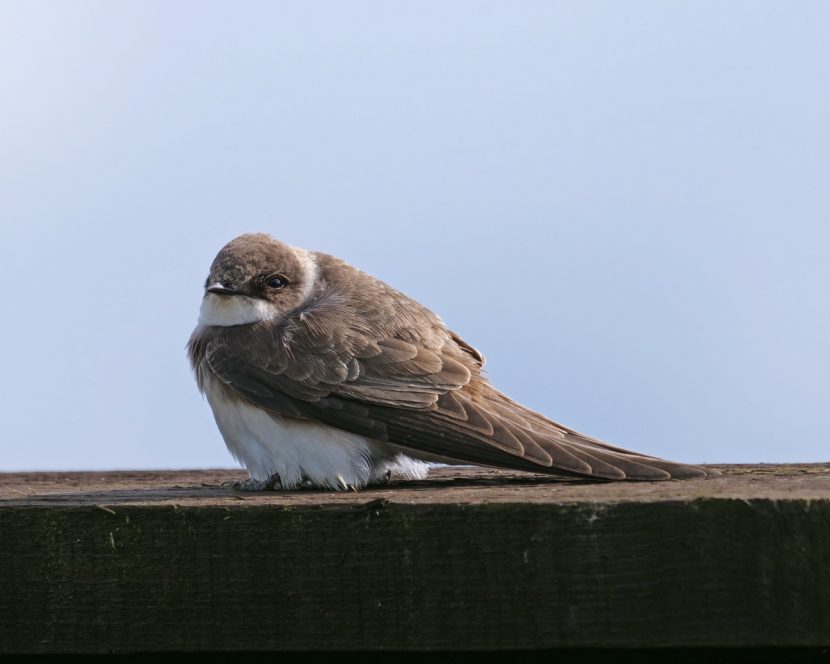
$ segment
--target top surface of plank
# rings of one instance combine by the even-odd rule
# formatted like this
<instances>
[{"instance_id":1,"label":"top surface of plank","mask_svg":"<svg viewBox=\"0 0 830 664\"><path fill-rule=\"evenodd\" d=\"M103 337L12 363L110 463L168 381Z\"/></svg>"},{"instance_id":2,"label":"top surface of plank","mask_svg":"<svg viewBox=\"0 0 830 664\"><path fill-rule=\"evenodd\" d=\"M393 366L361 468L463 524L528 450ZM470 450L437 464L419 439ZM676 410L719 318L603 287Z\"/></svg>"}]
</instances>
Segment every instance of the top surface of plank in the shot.
<instances>
[{"instance_id":1,"label":"top surface of plank","mask_svg":"<svg viewBox=\"0 0 830 664\"><path fill-rule=\"evenodd\" d=\"M690 501L700 499L830 500L830 463L789 465L733 465L711 466L723 472L721 476L706 479L662 482L599 482L563 479L526 473L467 467L440 467L432 470L428 479L420 481L394 481L388 486L371 487L362 491L346 493L304 490L289 492L245 492L235 490L222 484L245 478L244 471L230 470L8 473L0 475L0 507L73 507L87 505L227 506L256 505L290 506L359 505L378 500L401 504L564 503L600 503Z\"/></svg>"}]
</instances>

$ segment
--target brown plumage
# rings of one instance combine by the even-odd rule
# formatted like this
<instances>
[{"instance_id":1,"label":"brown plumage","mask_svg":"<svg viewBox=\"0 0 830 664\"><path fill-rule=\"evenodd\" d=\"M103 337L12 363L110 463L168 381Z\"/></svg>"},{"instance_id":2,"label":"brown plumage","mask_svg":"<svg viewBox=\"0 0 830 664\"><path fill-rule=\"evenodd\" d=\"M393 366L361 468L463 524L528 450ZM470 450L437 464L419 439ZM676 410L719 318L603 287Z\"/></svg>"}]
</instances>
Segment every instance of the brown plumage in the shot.
<instances>
[{"instance_id":1,"label":"brown plumage","mask_svg":"<svg viewBox=\"0 0 830 664\"><path fill-rule=\"evenodd\" d=\"M207 391L221 430L232 451L246 462L239 438L251 434L262 448L264 433L248 434L245 427L224 421L216 403L241 403L268 413L275 421L316 423L387 445L410 457L495 466L535 472L609 479L657 480L706 476L706 470L616 448L576 432L522 406L494 388L482 373L483 356L444 325L435 314L390 286L332 256L295 249L264 235L245 235L231 242L219 253L211 269L200 323L187 346L201 388ZM295 486L303 480L317 486L359 486L378 478L378 460L368 453L368 474L352 482L310 478L302 464L303 440L298 440L291 454L299 454L298 469L269 461L271 469L251 474L257 479L280 479L283 486Z\"/></svg>"}]
</instances>

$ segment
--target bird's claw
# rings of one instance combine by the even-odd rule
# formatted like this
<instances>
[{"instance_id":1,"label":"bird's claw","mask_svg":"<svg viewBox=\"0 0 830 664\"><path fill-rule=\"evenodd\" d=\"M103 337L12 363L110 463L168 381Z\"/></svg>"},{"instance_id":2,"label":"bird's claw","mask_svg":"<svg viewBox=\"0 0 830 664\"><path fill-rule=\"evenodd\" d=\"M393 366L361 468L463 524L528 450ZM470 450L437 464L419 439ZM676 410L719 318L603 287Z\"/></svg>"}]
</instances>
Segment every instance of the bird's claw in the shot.
<instances>
[{"instance_id":1,"label":"bird's claw","mask_svg":"<svg viewBox=\"0 0 830 664\"><path fill-rule=\"evenodd\" d=\"M238 491L243 491L252 492L256 491L277 490L281 489L280 477L275 475L266 480L257 480L253 478L248 478L244 480L227 481L222 483L222 486Z\"/></svg>"},{"instance_id":2,"label":"bird's claw","mask_svg":"<svg viewBox=\"0 0 830 664\"><path fill-rule=\"evenodd\" d=\"M347 482L341 475L337 475L336 477L338 484L337 491L352 491L356 492L358 490L356 486Z\"/></svg>"}]
</instances>

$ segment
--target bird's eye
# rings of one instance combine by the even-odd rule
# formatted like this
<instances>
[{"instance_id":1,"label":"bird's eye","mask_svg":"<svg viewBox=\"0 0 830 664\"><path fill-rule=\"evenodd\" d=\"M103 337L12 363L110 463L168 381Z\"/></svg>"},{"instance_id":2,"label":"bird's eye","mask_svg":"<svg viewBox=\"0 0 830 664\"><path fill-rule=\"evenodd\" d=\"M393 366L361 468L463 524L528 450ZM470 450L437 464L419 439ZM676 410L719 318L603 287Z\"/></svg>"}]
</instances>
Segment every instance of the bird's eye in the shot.
<instances>
[{"instance_id":1,"label":"bird's eye","mask_svg":"<svg viewBox=\"0 0 830 664\"><path fill-rule=\"evenodd\" d=\"M288 282L286 278L280 275L276 275L268 278L266 284L269 288L280 289L288 285Z\"/></svg>"}]
</instances>

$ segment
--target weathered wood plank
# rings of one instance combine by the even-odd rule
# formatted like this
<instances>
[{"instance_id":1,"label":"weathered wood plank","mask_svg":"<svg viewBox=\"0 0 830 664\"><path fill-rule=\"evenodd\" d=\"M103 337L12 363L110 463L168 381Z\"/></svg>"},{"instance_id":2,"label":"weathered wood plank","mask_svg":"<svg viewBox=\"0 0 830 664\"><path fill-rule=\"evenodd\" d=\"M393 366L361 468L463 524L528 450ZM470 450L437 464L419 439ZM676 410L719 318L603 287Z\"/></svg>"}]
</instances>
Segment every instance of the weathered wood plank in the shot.
<instances>
[{"instance_id":1,"label":"weathered wood plank","mask_svg":"<svg viewBox=\"0 0 830 664\"><path fill-rule=\"evenodd\" d=\"M350 495L319 492L240 494L220 484L241 475L238 471L11 474L0 477L0 652L110 652L207 650L502 649L506 648L708 646L817 646L830 644L830 465L723 467L724 475L716 479L647 484L597 484L479 469L439 469L431 481L403 483Z\"/></svg>"}]
</instances>

